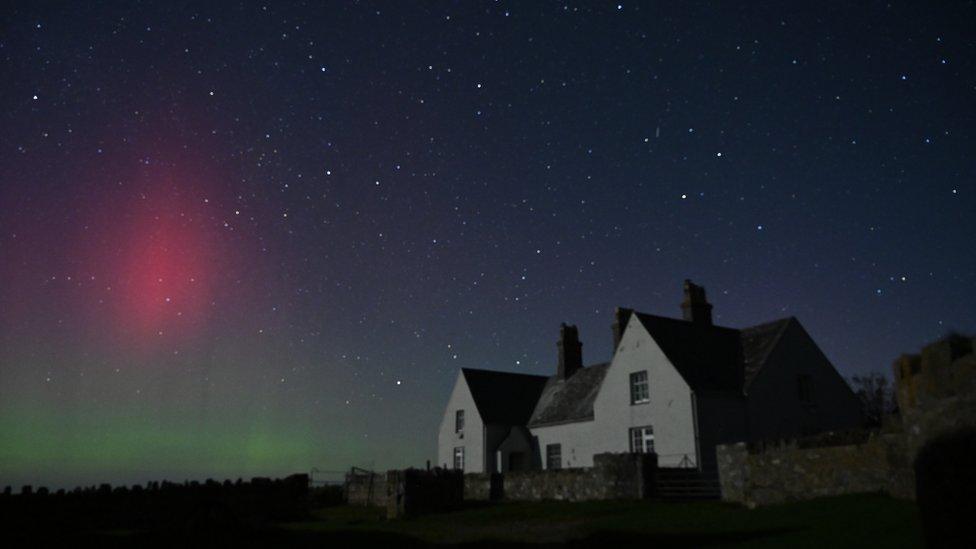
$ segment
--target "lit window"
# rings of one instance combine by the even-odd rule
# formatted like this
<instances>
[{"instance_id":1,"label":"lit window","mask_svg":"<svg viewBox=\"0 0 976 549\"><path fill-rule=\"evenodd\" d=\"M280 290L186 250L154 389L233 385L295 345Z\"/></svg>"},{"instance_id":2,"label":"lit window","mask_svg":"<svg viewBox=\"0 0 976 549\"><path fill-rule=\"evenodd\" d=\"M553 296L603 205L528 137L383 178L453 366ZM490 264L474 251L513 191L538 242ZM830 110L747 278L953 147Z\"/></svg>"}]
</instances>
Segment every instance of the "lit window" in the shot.
<instances>
[{"instance_id":1,"label":"lit window","mask_svg":"<svg viewBox=\"0 0 976 549\"><path fill-rule=\"evenodd\" d=\"M464 470L464 447L454 447L454 469L459 470Z\"/></svg>"},{"instance_id":2,"label":"lit window","mask_svg":"<svg viewBox=\"0 0 976 549\"><path fill-rule=\"evenodd\" d=\"M632 453L654 453L654 439L653 428L650 426L630 428L630 447Z\"/></svg>"},{"instance_id":3,"label":"lit window","mask_svg":"<svg viewBox=\"0 0 976 549\"><path fill-rule=\"evenodd\" d=\"M630 388L631 404L645 403L649 402L649 392L647 371L641 371L630 374Z\"/></svg>"},{"instance_id":4,"label":"lit window","mask_svg":"<svg viewBox=\"0 0 976 549\"><path fill-rule=\"evenodd\" d=\"M464 410L456 410L455 427L455 433L463 433L465 416L464 415Z\"/></svg>"},{"instance_id":5,"label":"lit window","mask_svg":"<svg viewBox=\"0 0 976 549\"><path fill-rule=\"evenodd\" d=\"M562 465L561 454L561 444L548 444L546 447L546 469L561 469Z\"/></svg>"}]
</instances>

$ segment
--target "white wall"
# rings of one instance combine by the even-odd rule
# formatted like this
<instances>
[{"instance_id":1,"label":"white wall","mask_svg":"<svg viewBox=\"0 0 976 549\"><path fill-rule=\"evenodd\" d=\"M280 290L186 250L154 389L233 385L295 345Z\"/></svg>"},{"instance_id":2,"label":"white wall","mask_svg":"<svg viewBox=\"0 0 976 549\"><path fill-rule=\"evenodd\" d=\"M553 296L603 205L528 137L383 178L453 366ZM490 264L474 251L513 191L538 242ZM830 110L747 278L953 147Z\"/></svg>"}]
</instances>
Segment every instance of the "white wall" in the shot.
<instances>
[{"instance_id":1,"label":"white wall","mask_svg":"<svg viewBox=\"0 0 976 549\"><path fill-rule=\"evenodd\" d=\"M659 463L664 466L677 465L685 455L697 464L694 421L690 388L635 316L632 315L594 403L594 421L534 428L530 430L538 439L541 460L545 466L545 445L553 443L562 443L563 467L593 466L593 454L608 452L620 453L630 451L629 428L650 425L654 428L656 450L659 456ZM650 402L642 404L630 405L630 374L642 370L648 371Z\"/></svg>"},{"instance_id":2,"label":"white wall","mask_svg":"<svg viewBox=\"0 0 976 549\"><path fill-rule=\"evenodd\" d=\"M593 454L605 452L594 445L594 421L572 423L534 428L530 431L537 438L540 462L543 469L547 468L546 457L546 444L561 444L562 468L579 467L591 467L593 463Z\"/></svg>"},{"instance_id":3,"label":"white wall","mask_svg":"<svg viewBox=\"0 0 976 549\"><path fill-rule=\"evenodd\" d=\"M440 427L438 438L437 465L452 468L454 461L454 448L460 446L465 447L465 472L484 472L484 442L483 423L463 374L459 370L456 382L446 406ZM465 410L465 425L462 438L459 433L455 433L455 412L460 409Z\"/></svg>"}]
</instances>

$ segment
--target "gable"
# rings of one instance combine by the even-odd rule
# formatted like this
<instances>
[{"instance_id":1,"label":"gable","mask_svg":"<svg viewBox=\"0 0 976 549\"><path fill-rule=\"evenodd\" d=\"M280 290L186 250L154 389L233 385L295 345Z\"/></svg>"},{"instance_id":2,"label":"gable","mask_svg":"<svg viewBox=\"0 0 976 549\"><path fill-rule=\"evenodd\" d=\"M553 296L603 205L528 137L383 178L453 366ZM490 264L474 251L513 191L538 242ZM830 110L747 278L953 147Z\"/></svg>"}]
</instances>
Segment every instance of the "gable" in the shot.
<instances>
[{"instance_id":1,"label":"gable","mask_svg":"<svg viewBox=\"0 0 976 549\"><path fill-rule=\"evenodd\" d=\"M861 401L798 321L792 319L782 331L769 351L760 370L751 383L747 395L750 423L750 437L754 440L785 438L808 433L856 428L862 425Z\"/></svg>"},{"instance_id":2,"label":"gable","mask_svg":"<svg viewBox=\"0 0 976 549\"><path fill-rule=\"evenodd\" d=\"M689 386L696 391L713 391L740 392L742 388L743 373L742 362L742 349L739 331L734 329L634 312L635 316Z\"/></svg>"},{"instance_id":3,"label":"gable","mask_svg":"<svg viewBox=\"0 0 976 549\"><path fill-rule=\"evenodd\" d=\"M793 366L802 365L807 373L815 373L820 383L830 383L830 391L837 391L841 395L857 398L853 391L838 371L825 355L810 335L795 318L790 318L784 327L782 327L764 358L763 366L754 378L753 382L764 377L767 371L773 376L773 371L787 365Z\"/></svg>"},{"instance_id":4,"label":"gable","mask_svg":"<svg viewBox=\"0 0 976 549\"><path fill-rule=\"evenodd\" d=\"M447 403L441 427L441 432L454 432L454 426L456 418L455 414L457 410L466 410L465 422L469 427L483 422L463 373L459 372Z\"/></svg>"},{"instance_id":5,"label":"gable","mask_svg":"<svg viewBox=\"0 0 976 549\"><path fill-rule=\"evenodd\" d=\"M695 456L695 430L692 389L655 340L636 316L631 316L623 333L594 403L595 419L587 433L592 437L594 447L602 451L629 452L632 444L629 429L635 427L651 427L655 434L655 446L662 464L673 465L685 455ZM632 376L639 372L647 372L647 400L632 402Z\"/></svg>"}]
</instances>

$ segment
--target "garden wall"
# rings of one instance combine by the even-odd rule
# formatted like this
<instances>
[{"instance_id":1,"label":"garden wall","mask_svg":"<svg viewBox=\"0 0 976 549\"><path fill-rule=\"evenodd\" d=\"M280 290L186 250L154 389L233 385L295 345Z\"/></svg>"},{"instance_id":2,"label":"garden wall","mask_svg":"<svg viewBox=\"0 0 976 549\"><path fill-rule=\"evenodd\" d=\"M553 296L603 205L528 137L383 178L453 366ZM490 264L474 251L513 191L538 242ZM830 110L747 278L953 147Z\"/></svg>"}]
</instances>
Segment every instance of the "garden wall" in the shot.
<instances>
[{"instance_id":1,"label":"garden wall","mask_svg":"<svg viewBox=\"0 0 976 549\"><path fill-rule=\"evenodd\" d=\"M915 459L930 441L976 427L976 338L951 335L924 347L920 354L903 355L893 364L901 426L897 432L868 433L861 442L818 447L803 447L807 439L778 446L750 450L744 443L717 446L717 452L723 500L759 505L824 496L864 492L882 492L894 497L914 499L916 495Z\"/></svg>"},{"instance_id":2,"label":"garden wall","mask_svg":"<svg viewBox=\"0 0 976 549\"><path fill-rule=\"evenodd\" d=\"M556 500L571 501L621 499L639 499L650 497L653 485L653 478L656 467L656 456L652 454L608 454L594 455L594 466L587 468L509 472L504 474L474 474L464 475L465 500L505 499L515 501L533 501Z\"/></svg>"},{"instance_id":3,"label":"garden wall","mask_svg":"<svg viewBox=\"0 0 976 549\"><path fill-rule=\"evenodd\" d=\"M446 511L459 508L463 502L464 478L461 471L437 468L430 470L409 469L388 471L386 484L387 492L386 503L387 517L392 519L429 513Z\"/></svg>"},{"instance_id":4,"label":"garden wall","mask_svg":"<svg viewBox=\"0 0 976 549\"><path fill-rule=\"evenodd\" d=\"M723 500L753 505L765 505L842 494L875 492L908 499L914 498L914 476L906 452L906 443L903 436L897 434L873 435L863 443L828 447L802 448L795 442L751 452L745 443L718 446L717 453Z\"/></svg>"},{"instance_id":5,"label":"garden wall","mask_svg":"<svg viewBox=\"0 0 976 549\"><path fill-rule=\"evenodd\" d=\"M976 428L976 356L974 352L976 338L952 335L924 347L920 354L904 354L894 363L893 368L896 382L897 398L908 446L909 457L913 460L921 448L929 441L966 427Z\"/></svg>"},{"instance_id":6,"label":"garden wall","mask_svg":"<svg viewBox=\"0 0 976 549\"><path fill-rule=\"evenodd\" d=\"M346 475L344 487L345 497L347 504L358 506L387 506L387 475L358 469L354 469Z\"/></svg>"},{"instance_id":7,"label":"garden wall","mask_svg":"<svg viewBox=\"0 0 976 549\"><path fill-rule=\"evenodd\" d=\"M470 473L464 475L464 499L472 501L486 501L501 499L502 483L502 475L498 473Z\"/></svg>"}]
</instances>

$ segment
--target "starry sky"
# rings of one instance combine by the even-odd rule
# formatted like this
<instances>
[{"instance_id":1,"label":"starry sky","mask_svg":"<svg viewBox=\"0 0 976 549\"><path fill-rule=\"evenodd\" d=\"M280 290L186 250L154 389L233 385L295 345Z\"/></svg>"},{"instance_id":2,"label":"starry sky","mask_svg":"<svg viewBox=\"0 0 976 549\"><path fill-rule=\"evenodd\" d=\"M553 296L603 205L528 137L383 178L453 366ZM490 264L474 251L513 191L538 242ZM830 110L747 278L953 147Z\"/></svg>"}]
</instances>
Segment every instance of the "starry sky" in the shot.
<instances>
[{"instance_id":1,"label":"starry sky","mask_svg":"<svg viewBox=\"0 0 976 549\"><path fill-rule=\"evenodd\" d=\"M287 474L301 470L421 465L435 455L436 429L459 367L553 373L559 322L578 324L587 364L608 359L615 306L678 317L684 278L706 286L717 324L738 328L794 314L844 375L887 370L896 357L952 330L976 332L976 182L976 8L973 3L851 2L164 2L6 4L0 22L0 483L60 486Z\"/></svg>"}]
</instances>

